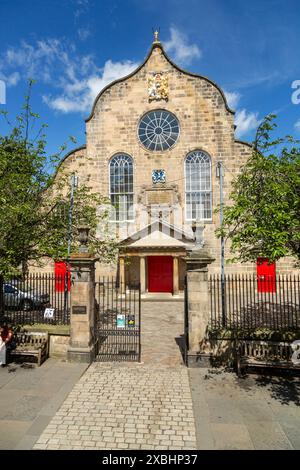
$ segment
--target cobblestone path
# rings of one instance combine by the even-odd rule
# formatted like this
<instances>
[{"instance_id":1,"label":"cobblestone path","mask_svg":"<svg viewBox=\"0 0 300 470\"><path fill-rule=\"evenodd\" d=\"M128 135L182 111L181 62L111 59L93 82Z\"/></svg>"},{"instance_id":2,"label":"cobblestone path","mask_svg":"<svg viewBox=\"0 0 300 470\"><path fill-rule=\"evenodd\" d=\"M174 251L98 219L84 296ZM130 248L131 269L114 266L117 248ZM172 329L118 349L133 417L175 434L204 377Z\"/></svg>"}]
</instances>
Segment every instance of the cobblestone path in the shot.
<instances>
[{"instance_id":1,"label":"cobblestone path","mask_svg":"<svg viewBox=\"0 0 300 470\"><path fill-rule=\"evenodd\" d=\"M184 306L183 302L142 302L142 309L141 337L142 345L142 362L152 364L168 366L176 366L184 363L183 362L179 346L182 341L181 335L183 334L184 328L183 322L184 316Z\"/></svg>"},{"instance_id":2,"label":"cobblestone path","mask_svg":"<svg viewBox=\"0 0 300 470\"><path fill-rule=\"evenodd\" d=\"M46 428L35 445L34 449L181 449L192 450L196 448L195 426L192 406L192 402L187 369L183 366L170 367L162 365L120 364L93 363L78 382L50 423Z\"/></svg>"}]
</instances>

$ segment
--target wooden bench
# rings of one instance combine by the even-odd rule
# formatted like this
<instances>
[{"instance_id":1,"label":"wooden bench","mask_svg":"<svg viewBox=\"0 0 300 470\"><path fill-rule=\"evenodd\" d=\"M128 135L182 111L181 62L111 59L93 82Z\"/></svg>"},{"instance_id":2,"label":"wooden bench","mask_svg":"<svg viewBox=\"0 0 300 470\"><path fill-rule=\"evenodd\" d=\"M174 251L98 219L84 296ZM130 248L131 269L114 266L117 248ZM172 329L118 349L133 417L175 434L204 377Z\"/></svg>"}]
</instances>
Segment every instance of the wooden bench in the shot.
<instances>
[{"instance_id":1,"label":"wooden bench","mask_svg":"<svg viewBox=\"0 0 300 470\"><path fill-rule=\"evenodd\" d=\"M239 340L236 345L236 368L238 376L241 377L243 370L250 367L261 368L271 368L295 370L300 370L300 363L299 359L294 360L294 356L292 361L292 355L294 355L296 350L300 344L295 346L292 343L284 342ZM298 349L296 356L299 357L300 350Z\"/></svg>"},{"instance_id":2,"label":"wooden bench","mask_svg":"<svg viewBox=\"0 0 300 470\"><path fill-rule=\"evenodd\" d=\"M37 363L39 367L47 358L49 350L49 337L48 332L19 332L14 334L12 342L13 349L9 349L9 357L13 358L17 356L26 356L37 357Z\"/></svg>"}]
</instances>

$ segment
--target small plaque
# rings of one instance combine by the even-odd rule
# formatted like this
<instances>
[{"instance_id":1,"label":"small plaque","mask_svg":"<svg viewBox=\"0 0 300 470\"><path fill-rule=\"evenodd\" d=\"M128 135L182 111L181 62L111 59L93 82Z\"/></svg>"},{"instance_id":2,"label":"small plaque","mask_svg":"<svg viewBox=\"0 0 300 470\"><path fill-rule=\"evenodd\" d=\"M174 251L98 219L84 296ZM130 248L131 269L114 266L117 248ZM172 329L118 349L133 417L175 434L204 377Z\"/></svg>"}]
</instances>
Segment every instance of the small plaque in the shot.
<instances>
[{"instance_id":1,"label":"small plaque","mask_svg":"<svg viewBox=\"0 0 300 470\"><path fill-rule=\"evenodd\" d=\"M135 316L133 315L128 315L128 321L127 319L128 325L128 327L135 327Z\"/></svg>"},{"instance_id":2,"label":"small plaque","mask_svg":"<svg viewBox=\"0 0 300 470\"><path fill-rule=\"evenodd\" d=\"M44 318L53 318L54 316L55 309L53 308L46 308L44 312Z\"/></svg>"},{"instance_id":3,"label":"small plaque","mask_svg":"<svg viewBox=\"0 0 300 470\"><path fill-rule=\"evenodd\" d=\"M86 306L73 306L72 311L73 314L84 314L88 313L86 311Z\"/></svg>"},{"instance_id":4,"label":"small plaque","mask_svg":"<svg viewBox=\"0 0 300 470\"><path fill-rule=\"evenodd\" d=\"M167 204L169 205L173 203L173 191L169 190L165 190L161 189L163 190L148 190L147 193L147 204L155 205L158 204Z\"/></svg>"},{"instance_id":5,"label":"small plaque","mask_svg":"<svg viewBox=\"0 0 300 470\"><path fill-rule=\"evenodd\" d=\"M125 328L125 315L123 314L117 314L117 328L125 329L123 328Z\"/></svg>"}]
</instances>

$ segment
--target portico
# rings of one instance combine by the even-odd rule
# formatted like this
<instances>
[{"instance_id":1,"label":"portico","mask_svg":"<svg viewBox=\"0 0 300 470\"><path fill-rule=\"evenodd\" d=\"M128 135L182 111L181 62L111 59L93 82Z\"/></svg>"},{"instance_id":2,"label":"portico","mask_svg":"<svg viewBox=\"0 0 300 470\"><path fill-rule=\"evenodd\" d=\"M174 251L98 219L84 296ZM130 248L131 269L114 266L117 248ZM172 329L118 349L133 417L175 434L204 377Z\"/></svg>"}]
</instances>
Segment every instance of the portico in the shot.
<instances>
[{"instance_id":1,"label":"portico","mask_svg":"<svg viewBox=\"0 0 300 470\"><path fill-rule=\"evenodd\" d=\"M195 242L190 236L163 221L158 220L134 234L122 242L120 247L119 264L119 279L129 286L139 282L141 287L141 293L144 298L150 298L160 297L172 298L181 297L180 293L183 293L184 288L185 266L185 260L187 247Z\"/></svg>"}]
</instances>

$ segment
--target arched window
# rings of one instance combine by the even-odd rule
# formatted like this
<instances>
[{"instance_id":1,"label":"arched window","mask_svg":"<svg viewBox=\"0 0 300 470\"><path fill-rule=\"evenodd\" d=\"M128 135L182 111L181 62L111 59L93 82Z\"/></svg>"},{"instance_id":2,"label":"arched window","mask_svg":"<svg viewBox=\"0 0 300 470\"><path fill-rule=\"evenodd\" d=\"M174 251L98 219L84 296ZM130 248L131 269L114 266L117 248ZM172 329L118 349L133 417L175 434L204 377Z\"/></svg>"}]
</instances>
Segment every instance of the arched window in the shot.
<instances>
[{"instance_id":1,"label":"arched window","mask_svg":"<svg viewBox=\"0 0 300 470\"><path fill-rule=\"evenodd\" d=\"M134 219L133 212L133 162L131 156L124 154L118 154L112 158L109 165L110 173L110 196L111 202L115 209L112 219L118 221L126 221Z\"/></svg>"},{"instance_id":2,"label":"arched window","mask_svg":"<svg viewBox=\"0 0 300 470\"><path fill-rule=\"evenodd\" d=\"M211 178L211 160L208 154L201 151L194 151L187 155L185 162L185 183L186 205L186 220L211 220L212 216L212 201Z\"/></svg>"}]
</instances>

